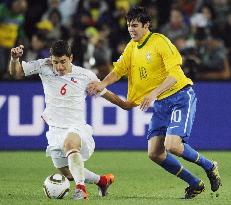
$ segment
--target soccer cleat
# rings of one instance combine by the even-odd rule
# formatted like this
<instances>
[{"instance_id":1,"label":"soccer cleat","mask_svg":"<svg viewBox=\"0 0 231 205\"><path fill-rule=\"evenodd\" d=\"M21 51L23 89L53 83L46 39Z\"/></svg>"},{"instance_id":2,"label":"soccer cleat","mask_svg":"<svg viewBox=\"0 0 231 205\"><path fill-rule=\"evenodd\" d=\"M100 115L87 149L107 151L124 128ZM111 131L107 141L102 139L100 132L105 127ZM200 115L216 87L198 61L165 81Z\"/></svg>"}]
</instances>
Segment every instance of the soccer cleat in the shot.
<instances>
[{"instance_id":1,"label":"soccer cleat","mask_svg":"<svg viewBox=\"0 0 231 205\"><path fill-rule=\"evenodd\" d=\"M97 183L99 194L99 195L103 197L107 195L108 193L108 189L110 185L114 182L115 178L113 174L108 174L100 176L100 179L98 183Z\"/></svg>"},{"instance_id":2,"label":"soccer cleat","mask_svg":"<svg viewBox=\"0 0 231 205\"><path fill-rule=\"evenodd\" d=\"M88 193L87 193L85 185L77 184L76 187L75 191L73 195L73 199L75 200L79 200L88 199Z\"/></svg>"},{"instance_id":3,"label":"soccer cleat","mask_svg":"<svg viewBox=\"0 0 231 205\"><path fill-rule=\"evenodd\" d=\"M211 188L212 191L215 192L218 190L221 185L221 180L218 169L218 164L217 162L213 162L213 166L211 170L207 171L206 172L210 182Z\"/></svg>"},{"instance_id":4,"label":"soccer cleat","mask_svg":"<svg viewBox=\"0 0 231 205\"><path fill-rule=\"evenodd\" d=\"M190 199L195 197L199 194L203 192L205 190L205 186L203 181L201 180L198 184L198 185L194 187L195 186L190 186L185 189L185 199Z\"/></svg>"}]
</instances>

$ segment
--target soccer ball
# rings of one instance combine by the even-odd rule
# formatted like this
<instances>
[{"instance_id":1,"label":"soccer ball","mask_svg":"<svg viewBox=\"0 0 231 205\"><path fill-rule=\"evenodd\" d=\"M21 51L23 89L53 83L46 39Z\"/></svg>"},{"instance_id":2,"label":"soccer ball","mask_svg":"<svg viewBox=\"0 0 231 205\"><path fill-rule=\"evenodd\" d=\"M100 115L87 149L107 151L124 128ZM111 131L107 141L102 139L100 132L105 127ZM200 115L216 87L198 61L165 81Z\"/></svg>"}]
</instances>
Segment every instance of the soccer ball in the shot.
<instances>
[{"instance_id":1,"label":"soccer ball","mask_svg":"<svg viewBox=\"0 0 231 205\"><path fill-rule=\"evenodd\" d=\"M63 175L59 174L55 174L48 176L45 180L43 185L43 189L45 193L45 194L48 198L55 199L61 199L65 197L68 193L70 189L70 183L68 179Z\"/></svg>"}]
</instances>

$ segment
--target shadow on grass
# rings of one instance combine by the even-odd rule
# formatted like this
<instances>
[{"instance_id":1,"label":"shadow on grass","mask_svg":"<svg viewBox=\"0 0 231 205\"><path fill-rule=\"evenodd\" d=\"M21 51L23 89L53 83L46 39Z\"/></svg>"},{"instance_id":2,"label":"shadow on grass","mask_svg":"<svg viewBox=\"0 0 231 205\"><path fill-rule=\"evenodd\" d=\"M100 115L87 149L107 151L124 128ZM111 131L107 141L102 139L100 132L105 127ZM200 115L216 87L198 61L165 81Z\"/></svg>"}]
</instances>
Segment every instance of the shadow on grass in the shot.
<instances>
[{"instance_id":1,"label":"shadow on grass","mask_svg":"<svg viewBox=\"0 0 231 205\"><path fill-rule=\"evenodd\" d=\"M112 195L104 198L96 197L92 197L92 199L97 200L103 200L101 199L106 200L134 200L132 199L139 200L174 200L172 199L177 200L181 200L185 198L183 198L167 196L163 197L164 196L146 196L142 195L138 196L139 195L135 195L123 196L125 195L117 196L113 195L112 197Z\"/></svg>"}]
</instances>

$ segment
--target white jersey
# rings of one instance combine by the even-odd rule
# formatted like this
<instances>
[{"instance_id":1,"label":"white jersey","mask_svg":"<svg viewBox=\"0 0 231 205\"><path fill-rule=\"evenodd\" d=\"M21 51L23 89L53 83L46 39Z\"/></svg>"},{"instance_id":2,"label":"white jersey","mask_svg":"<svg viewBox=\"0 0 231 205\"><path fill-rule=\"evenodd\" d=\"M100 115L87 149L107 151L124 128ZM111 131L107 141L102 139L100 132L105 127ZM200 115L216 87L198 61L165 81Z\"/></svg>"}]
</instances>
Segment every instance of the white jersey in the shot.
<instances>
[{"instance_id":1,"label":"white jersey","mask_svg":"<svg viewBox=\"0 0 231 205\"><path fill-rule=\"evenodd\" d=\"M22 61L22 65L25 75L26 76L34 74L39 74L40 78L41 78L44 90L46 107L42 115L42 117L50 127L51 126L65 128L86 124L85 117L85 109L86 87L90 81L99 81L96 75L92 72L88 70L81 67L76 66L72 64L72 72L67 74L63 76L59 76L57 72L53 68L50 59L46 58L47 59L40 59L35 61L27 62Z\"/></svg>"}]
</instances>

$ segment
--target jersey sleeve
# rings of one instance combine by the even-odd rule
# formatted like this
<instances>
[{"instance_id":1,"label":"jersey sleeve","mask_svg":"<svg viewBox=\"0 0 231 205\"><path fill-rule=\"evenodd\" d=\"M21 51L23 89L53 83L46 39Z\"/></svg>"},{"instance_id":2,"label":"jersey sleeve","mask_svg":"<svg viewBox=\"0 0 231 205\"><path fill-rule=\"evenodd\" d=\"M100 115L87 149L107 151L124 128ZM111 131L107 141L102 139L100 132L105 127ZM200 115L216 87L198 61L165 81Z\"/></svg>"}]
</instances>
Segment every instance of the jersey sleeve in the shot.
<instances>
[{"instance_id":1,"label":"jersey sleeve","mask_svg":"<svg viewBox=\"0 0 231 205\"><path fill-rule=\"evenodd\" d=\"M23 70L25 74L25 76L33 75L36 74L40 74L41 72L41 68L39 60L34 60L36 61L32 61L28 62L22 61L22 64Z\"/></svg>"},{"instance_id":2,"label":"jersey sleeve","mask_svg":"<svg viewBox=\"0 0 231 205\"><path fill-rule=\"evenodd\" d=\"M162 58L165 66L166 71L170 74L172 74L173 70L178 67L182 65L182 60L181 56L178 51L176 47L172 44L170 40L163 35L160 35L158 39L157 38L156 47L157 51Z\"/></svg>"},{"instance_id":3,"label":"jersey sleeve","mask_svg":"<svg viewBox=\"0 0 231 205\"><path fill-rule=\"evenodd\" d=\"M89 70L85 69L87 72L88 80L87 84L88 83L92 81L98 81L99 82L100 81L94 72L93 72Z\"/></svg>"},{"instance_id":4,"label":"jersey sleeve","mask_svg":"<svg viewBox=\"0 0 231 205\"><path fill-rule=\"evenodd\" d=\"M96 75L96 74L90 71L89 71L88 75L89 79L89 82L88 83L92 81L96 81L100 82L100 80ZM99 93L98 93L100 96L105 94L107 91L107 89L105 88Z\"/></svg>"},{"instance_id":5,"label":"jersey sleeve","mask_svg":"<svg viewBox=\"0 0 231 205\"><path fill-rule=\"evenodd\" d=\"M113 66L114 66L113 72L116 73L116 74L119 80L122 76L128 75L128 70L130 66L131 62L131 60L132 46L131 41L126 47L124 51L117 61L118 62L113 62Z\"/></svg>"}]
</instances>

